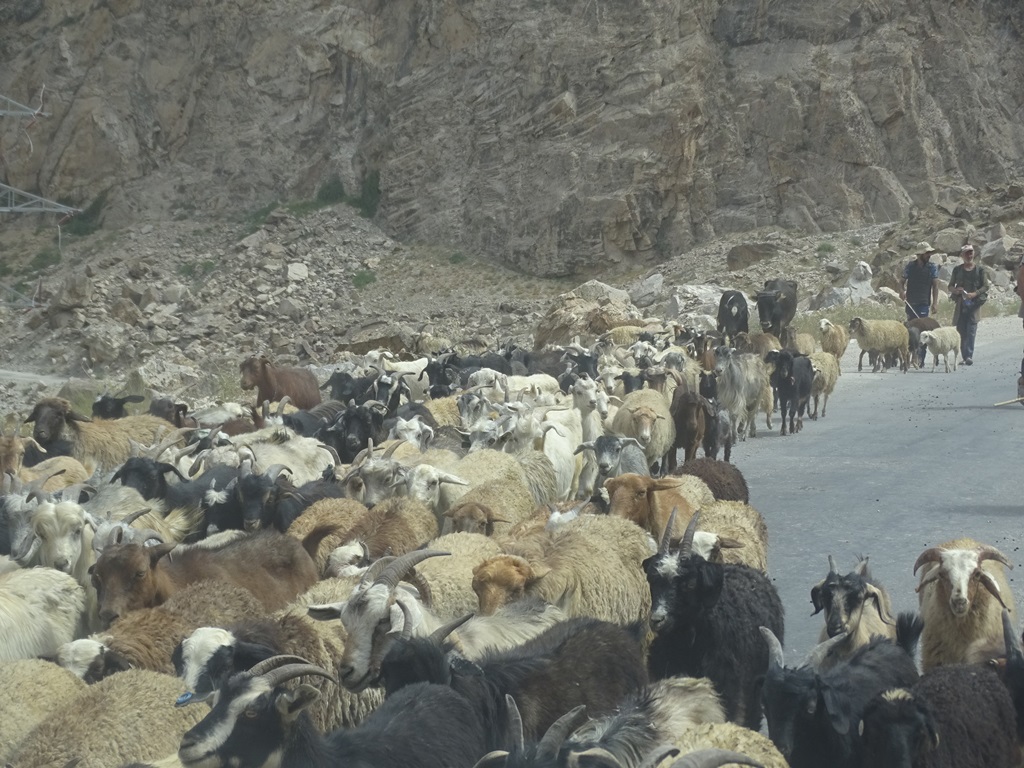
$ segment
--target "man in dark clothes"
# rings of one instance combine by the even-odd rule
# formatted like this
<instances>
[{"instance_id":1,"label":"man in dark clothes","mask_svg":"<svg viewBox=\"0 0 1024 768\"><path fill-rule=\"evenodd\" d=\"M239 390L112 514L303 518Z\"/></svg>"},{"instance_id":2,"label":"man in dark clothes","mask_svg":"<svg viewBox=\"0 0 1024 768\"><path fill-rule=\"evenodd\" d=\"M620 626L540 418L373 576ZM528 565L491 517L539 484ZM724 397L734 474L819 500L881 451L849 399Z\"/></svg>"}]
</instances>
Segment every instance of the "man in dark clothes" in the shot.
<instances>
[{"instance_id":1,"label":"man in dark clothes","mask_svg":"<svg viewBox=\"0 0 1024 768\"><path fill-rule=\"evenodd\" d=\"M907 319L911 320L920 317L926 317L937 311L939 288L938 266L930 263L931 254L938 252L927 242L919 242L916 249L916 258L905 266L900 284L900 297L903 301ZM924 350L912 350L918 361L918 366L922 366L925 355Z\"/></svg>"}]
</instances>

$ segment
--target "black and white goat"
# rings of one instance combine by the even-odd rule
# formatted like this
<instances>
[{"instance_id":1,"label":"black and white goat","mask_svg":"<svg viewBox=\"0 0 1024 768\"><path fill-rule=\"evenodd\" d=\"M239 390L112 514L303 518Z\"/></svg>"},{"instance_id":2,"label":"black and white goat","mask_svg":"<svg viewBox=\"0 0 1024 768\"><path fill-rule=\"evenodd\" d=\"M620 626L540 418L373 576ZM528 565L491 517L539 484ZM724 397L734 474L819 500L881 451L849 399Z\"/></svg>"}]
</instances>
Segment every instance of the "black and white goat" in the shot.
<instances>
[{"instance_id":1,"label":"black and white goat","mask_svg":"<svg viewBox=\"0 0 1024 768\"><path fill-rule=\"evenodd\" d=\"M277 766L281 768L325 768L336 766L360 766L366 768L470 768L485 751L483 728L478 713L466 699L447 686L420 684L409 686L388 699L357 728L337 730L325 736L317 732L305 710L320 696L318 689L306 684L287 688L284 683L309 674L334 679L332 674L298 657L276 656L228 679L217 692L214 705L206 717L183 736L177 757L186 768L227 768L231 766Z\"/></svg>"},{"instance_id":2,"label":"black and white goat","mask_svg":"<svg viewBox=\"0 0 1024 768\"><path fill-rule=\"evenodd\" d=\"M692 553L693 539L700 516L698 512L692 518L677 553L669 552L669 545L674 519L670 519L658 553L643 562L652 595L651 628L656 633L649 650L648 667L652 680L682 674L710 678L720 692L727 719L755 730L761 726L762 711L757 682L768 669L768 645L756 630L760 626L770 626L777 636L783 633L784 611L776 589L763 573L744 565L712 563Z\"/></svg>"}]
</instances>

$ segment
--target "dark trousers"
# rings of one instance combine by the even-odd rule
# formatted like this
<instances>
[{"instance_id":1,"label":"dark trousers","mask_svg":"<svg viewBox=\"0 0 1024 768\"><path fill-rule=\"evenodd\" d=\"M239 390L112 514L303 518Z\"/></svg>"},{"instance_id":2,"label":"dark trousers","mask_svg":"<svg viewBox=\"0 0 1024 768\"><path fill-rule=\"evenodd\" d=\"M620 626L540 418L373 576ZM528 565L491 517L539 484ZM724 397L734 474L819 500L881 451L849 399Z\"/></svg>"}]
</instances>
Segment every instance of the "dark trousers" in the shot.
<instances>
[{"instance_id":1,"label":"dark trousers","mask_svg":"<svg viewBox=\"0 0 1024 768\"><path fill-rule=\"evenodd\" d=\"M912 305L905 302L905 312L908 320L925 317L929 317L930 304ZM919 368L923 367L927 353L923 344L918 350L911 350L911 354L916 356Z\"/></svg>"},{"instance_id":2,"label":"dark trousers","mask_svg":"<svg viewBox=\"0 0 1024 768\"><path fill-rule=\"evenodd\" d=\"M961 356L962 360L973 359L977 328L978 326L978 308L966 309L961 307L959 311L956 323L956 327L961 337Z\"/></svg>"}]
</instances>

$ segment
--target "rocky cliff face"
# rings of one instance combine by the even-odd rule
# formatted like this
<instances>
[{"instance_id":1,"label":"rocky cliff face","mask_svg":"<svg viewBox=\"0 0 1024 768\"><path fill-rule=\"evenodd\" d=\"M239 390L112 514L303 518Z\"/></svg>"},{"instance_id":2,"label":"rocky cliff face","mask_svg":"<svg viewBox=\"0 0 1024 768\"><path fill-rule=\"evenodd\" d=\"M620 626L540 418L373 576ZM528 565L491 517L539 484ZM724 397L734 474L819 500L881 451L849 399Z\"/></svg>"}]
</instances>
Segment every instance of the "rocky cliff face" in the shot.
<instances>
[{"instance_id":1,"label":"rocky cliff face","mask_svg":"<svg viewBox=\"0 0 1024 768\"><path fill-rule=\"evenodd\" d=\"M0 94L36 107L43 84L46 120L0 120L3 180L17 187L85 204L109 188L105 214L112 225L145 218L225 216L281 198L309 197L329 176L338 175L352 193L379 176L378 224L399 240L446 243L541 276L581 273L612 261L628 268L663 260L713 238L769 226L814 234L903 218L937 202L953 214L964 193L1015 180L1024 160L1024 3L1014 0L633 0L479 1L457 0L276 0L145 3L140 0L0 0Z\"/></svg>"}]
</instances>

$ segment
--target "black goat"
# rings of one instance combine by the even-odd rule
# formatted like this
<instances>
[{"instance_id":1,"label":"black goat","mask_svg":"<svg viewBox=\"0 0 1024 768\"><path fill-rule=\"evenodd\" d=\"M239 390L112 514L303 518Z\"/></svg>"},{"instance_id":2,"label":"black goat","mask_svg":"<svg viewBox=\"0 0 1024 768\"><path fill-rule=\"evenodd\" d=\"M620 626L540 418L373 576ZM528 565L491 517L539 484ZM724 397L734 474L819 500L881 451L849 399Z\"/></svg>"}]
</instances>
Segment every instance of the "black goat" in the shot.
<instances>
[{"instance_id":1,"label":"black goat","mask_svg":"<svg viewBox=\"0 0 1024 768\"><path fill-rule=\"evenodd\" d=\"M756 628L769 625L778 636L783 633L784 611L775 587L763 573L743 565L711 563L691 553L693 537L700 515L694 513L677 553L669 552L669 541L674 522L673 513L657 554L645 560L643 565L652 594L651 628L656 633L649 650L648 667L652 680L681 674L709 678L720 692L727 719L754 730L760 728L762 713L757 681L768 670L768 647Z\"/></svg>"},{"instance_id":2,"label":"black goat","mask_svg":"<svg viewBox=\"0 0 1024 768\"><path fill-rule=\"evenodd\" d=\"M886 638L876 637L849 657L823 673L816 670L817 664L828 655L831 646L845 640L844 633L818 646L807 663L797 668L786 668L780 642L769 629L761 628L770 648L770 662L763 686L763 699L770 737L792 768L861 768L861 740L856 726L868 702L888 688L912 686L919 677L912 656L904 649Z\"/></svg>"},{"instance_id":3,"label":"black goat","mask_svg":"<svg viewBox=\"0 0 1024 768\"><path fill-rule=\"evenodd\" d=\"M896 688L885 691L867 704L858 728L862 741L862 765L874 768L1017 768L1021 756L1016 737L1016 716L1010 694L993 671L980 666L957 664L932 668L910 689Z\"/></svg>"},{"instance_id":4,"label":"black goat","mask_svg":"<svg viewBox=\"0 0 1024 768\"><path fill-rule=\"evenodd\" d=\"M360 377L355 377L348 373L335 371L324 384L320 386L321 390L331 389L331 399L346 403L353 401L357 403L363 402L370 397L369 393L377 379L377 373Z\"/></svg>"},{"instance_id":5,"label":"black goat","mask_svg":"<svg viewBox=\"0 0 1024 768\"><path fill-rule=\"evenodd\" d=\"M162 499L166 501L168 509L186 507L199 508L207 491L216 485L223 487L238 474L238 468L221 465L214 466L191 482L174 465L142 457L131 457L114 474L110 479L111 483L120 480L121 484L136 489L144 499ZM168 473L175 473L183 482L169 484L165 478Z\"/></svg>"},{"instance_id":6,"label":"black goat","mask_svg":"<svg viewBox=\"0 0 1024 768\"><path fill-rule=\"evenodd\" d=\"M814 373L809 357L784 350L770 350L765 356L765 362L776 366L770 376L770 382L777 393L781 415L781 435L787 435L787 408L789 416L789 433L794 434L802 429L803 418L811 392Z\"/></svg>"},{"instance_id":7,"label":"black goat","mask_svg":"<svg viewBox=\"0 0 1024 768\"><path fill-rule=\"evenodd\" d=\"M453 352L447 359L447 364L460 370L460 375L468 369L488 368L512 376L511 362L501 354L488 352L482 355L469 355L462 357Z\"/></svg>"},{"instance_id":8,"label":"black goat","mask_svg":"<svg viewBox=\"0 0 1024 768\"><path fill-rule=\"evenodd\" d=\"M431 390L435 387L449 387L458 377L458 367L449 362L452 353L443 353L436 358L429 358L427 364L417 377L417 381L421 381L426 374ZM433 393L430 397L436 397Z\"/></svg>"},{"instance_id":9,"label":"black goat","mask_svg":"<svg viewBox=\"0 0 1024 768\"><path fill-rule=\"evenodd\" d=\"M388 696L412 683L429 682L450 685L469 700L483 717L489 739L488 749L500 749L507 745L513 735L505 731L508 720L505 697L510 694L518 704L525 737L530 740L538 739L566 710L579 705L586 705L589 712L596 716L612 713L624 697L636 693L646 685L647 680L642 643L644 628L639 625L625 627L592 618L572 618L557 624L519 646L506 650L486 652L474 662L448 655L451 645L442 645L438 636L451 630L446 626L429 638L408 638L394 643L381 664L380 674Z\"/></svg>"},{"instance_id":10,"label":"black goat","mask_svg":"<svg viewBox=\"0 0 1024 768\"><path fill-rule=\"evenodd\" d=\"M285 414L281 417L283 425L291 429L301 436L310 437L316 436L319 431L329 426L346 407L344 403L339 400L327 400L307 410L300 410Z\"/></svg>"},{"instance_id":11,"label":"black goat","mask_svg":"<svg viewBox=\"0 0 1024 768\"><path fill-rule=\"evenodd\" d=\"M273 528L283 533L299 515L315 501L326 498L338 498L344 496L344 489L334 481L323 479L315 480L296 488L280 474L287 469L282 465L273 465L261 474L252 473L248 465L244 465L238 476L229 482L206 512L206 524L220 530L241 528L248 531Z\"/></svg>"},{"instance_id":12,"label":"black goat","mask_svg":"<svg viewBox=\"0 0 1024 768\"><path fill-rule=\"evenodd\" d=\"M633 374L625 370L624 372L616 376L615 379L623 382L624 395L629 393L643 388L646 379L643 373Z\"/></svg>"},{"instance_id":13,"label":"black goat","mask_svg":"<svg viewBox=\"0 0 1024 768\"><path fill-rule=\"evenodd\" d=\"M112 419L126 418L129 415L125 409L126 403L140 403L144 401L144 397L136 395L130 395L123 397L115 397L106 393L97 397L93 402L91 414L93 418Z\"/></svg>"},{"instance_id":14,"label":"black goat","mask_svg":"<svg viewBox=\"0 0 1024 768\"><path fill-rule=\"evenodd\" d=\"M384 429L384 409L379 404L371 405L350 405L338 415L333 425L320 432L321 441L335 449L343 463L352 464L359 452L368 447L371 438L376 445L384 442L387 434Z\"/></svg>"},{"instance_id":15,"label":"black goat","mask_svg":"<svg viewBox=\"0 0 1024 768\"><path fill-rule=\"evenodd\" d=\"M252 670L231 676L220 688L217 701L206 717L183 736L177 756L184 766L212 767L277 765L281 768L325 768L337 766L359 766L363 768L471 768L486 751L482 721L472 705L448 686L425 684L412 685L390 697L357 728L338 730L324 737L317 732L306 710L320 695L310 684L287 688L283 683L308 674L334 679L333 675L296 657L278 656L259 663Z\"/></svg>"}]
</instances>

